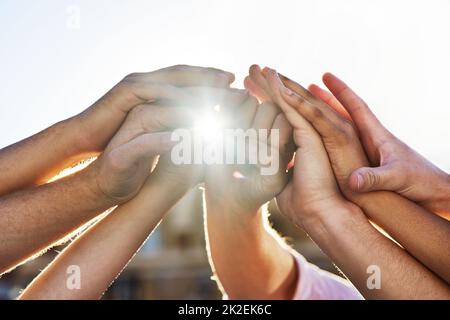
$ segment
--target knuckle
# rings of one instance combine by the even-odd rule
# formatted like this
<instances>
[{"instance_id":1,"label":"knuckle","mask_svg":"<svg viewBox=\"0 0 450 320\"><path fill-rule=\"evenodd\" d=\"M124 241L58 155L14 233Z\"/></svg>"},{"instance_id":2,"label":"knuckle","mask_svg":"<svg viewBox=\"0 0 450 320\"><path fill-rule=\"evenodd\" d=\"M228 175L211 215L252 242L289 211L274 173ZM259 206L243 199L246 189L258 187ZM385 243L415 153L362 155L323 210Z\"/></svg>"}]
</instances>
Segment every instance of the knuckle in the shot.
<instances>
[{"instance_id":1,"label":"knuckle","mask_svg":"<svg viewBox=\"0 0 450 320\"><path fill-rule=\"evenodd\" d=\"M126 76L118 83L117 88L122 91L128 91L134 88L136 81L136 76L133 75L135 74L130 74Z\"/></svg>"},{"instance_id":2,"label":"knuckle","mask_svg":"<svg viewBox=\"0 0 450 320\"><path fill-rule=\"evenodd\" d=\"M365 177L366 175L366 181L368 186L378 186L380 183L380 176L372 171L367 171Z\"/></svg>"},{"instance_id":3,"label":"knuckle","mask_svg":"<svg viewBox=\"0 0 450 320\"><path fill-rule=\"evenodd\" d=\"M117 150L112 150L106 157L104 162L107 169L106 172L117 173L123 172L123 171L127 169L127 165L123 158Z\"/></svg>"},{"instance_id":4,"label":"knuckle","mask_svg":"<svg viewBox=\"0 0 450 320\"><path fill-rule=\"evenodd\" d=\"M121 96L127 96L134 91L134 84L124 78L124 79L117 84L113 89L113 92L116 93Z\"/></svg>"},{"instance_id":5,"label":"knuckle","mask_svg":"<svg viewBox=\"0 0 450 320\"><path fill-rule=\"evenodd\" d=\"M138 78L139 73L135 72L134 72L132 73L131 73L125 76L123 80L125 82L132 82L136 80L136 78Z\"/></svg>"},{"instance_id":6,"label":"knuckle","mask_svg":"<svg viewBox=\"0 0 450 320\"><path fill-rule=\"evenodd\" d=\"M342 144L348 144L353 142L356 138L356 133L353 127L350 123L346 122L342 122L344 123L338 125L334 125L336 133L336 139Z\"/></svg>"},{"instance_id":7,"label":"knuckle","mask_svg":"<svg viewBox=\"0 0 450 320\"><path fill-rule=\"evenodd\" d=\"M312 119L318 119L323 118L324 115L322 110L319 108L315 106L311 105L309 105L309 109ZM301 103L301 105L305 105L305 101L303 100Z\"/></svg>"},{"instance_id":8,"label":"knuckle","mask_svg":"<svg viewBox=\"0 0 450 320\"><path fill-rule=\"evenodd\" d=\"M295 95L294 96L294 102L292 106L296 110L300 113L307 112L310 117L313 117L314 111L315 108L311 105L308 104L301 96ZM280 96L280 99L283 100L285 99Z\"/></svg>"},{"instance_id":9,"label":"knuckle","mask_svg":"<svg viewBox=\"0 0 450 320\"><path fill-rule=\"evenodd\" d=\"M174 65L169 68L172 71L180 71L187 68L188 66L185 64L176 64L178 65Z\"/></svg>"}]
</instances>

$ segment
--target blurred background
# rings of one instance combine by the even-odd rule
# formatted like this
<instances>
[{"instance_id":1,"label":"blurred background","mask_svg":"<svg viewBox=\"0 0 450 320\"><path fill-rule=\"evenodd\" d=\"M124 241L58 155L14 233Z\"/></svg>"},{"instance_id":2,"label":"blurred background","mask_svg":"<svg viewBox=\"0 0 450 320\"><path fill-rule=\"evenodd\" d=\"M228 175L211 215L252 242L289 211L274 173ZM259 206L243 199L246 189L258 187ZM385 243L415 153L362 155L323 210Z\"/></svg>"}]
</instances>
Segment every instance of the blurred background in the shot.
<instances>
[{"instance_id":1,"label":"blurred background","mask_svg":"<svg viewBox=\"0 0 450 320\"><path fill-rule=\"evenodd\" d=\"M242 81L252 63L271 66L304 84L319 83L323 72L331 71L347 81L369 104L380 119L392 132L446 171L450 171L450 153L447 141L450 137L448 90L450 66L450 0L410 1L331 0L299 1L233 1L181 0L177 1L61 0L0 0L0 148L27 137L58 121L78 113L94 102L128 73L148 71L179 63L219 67L236 73L235 87L242 87ZM201 190L196 188L175 207L107 293L104 299L186 299L208 299L221 298L214 281L206 257L201 204ZM11 299L63 248L58 247L0 278L0 299ZM272 204L271 208L273 225L307 259L325 269L334 271L332 264L306 236L283 219Z\"/></svg>"}]
</instances>

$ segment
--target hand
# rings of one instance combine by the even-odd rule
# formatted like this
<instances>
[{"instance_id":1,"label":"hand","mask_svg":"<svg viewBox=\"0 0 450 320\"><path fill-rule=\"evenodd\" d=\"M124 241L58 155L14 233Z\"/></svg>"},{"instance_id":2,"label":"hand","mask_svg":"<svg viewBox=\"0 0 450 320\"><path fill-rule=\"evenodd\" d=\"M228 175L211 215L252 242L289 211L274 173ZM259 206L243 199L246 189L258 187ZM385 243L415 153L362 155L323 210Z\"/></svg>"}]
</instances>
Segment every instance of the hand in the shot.
<instances>
[{"instance_id":1,"label":"hand","mask_svg":"<svg viewBox=\"0 0 450 320\"><path fill-rule=\"evenodd\" d=\"M450 275L448 269L443 261L450 262L450 255L448 251L442 250L441 244L450 241L450 225L448 221L427 211L414 203L395 193L387 191L379 191L368 193L361 193L355 192L349 187L348 180L353 171L369 164L356 131L351 122L347 120L336 112L321 100L318 99L298 84L295 85L295 91L284 86L277 74L274 70L267 69L266 74L272 90L272 94L276 96L276 100L290 122L294 121L296 115L301 114L316 130L321 136L329 157L337 182L342 193L351 201L361 207L369 218L382 228L418 260L448 282Z\"/></svg>"},{"instance_id":2,"label":"hand","mask_svg":"<svg viewBox=\"0 0 450 320\"><path fill-rule=\"evenodd\" d=\"M292 157L292 150L288 147L291 139L292 130L286 119L274 104L269 102L259 105L255 98L250 97L238 108L237 113L233 118L237 119L236 128L257 130L265 129L269 135L272 130L278 130L279 137L273 141L270 136L265 139L260 137L249 142L258 144L258 151L264 143L271 157L277 157L278 166L275 173L265 175L261 174L261 166L257 164L232 165L228 164L208 166L205 181L208 198L216 203L222 203L235 212L257 212L260 206L274 197L282 190L287 181L286 169L289 161ZM244 150L237 150L238 154Z\"/></svg>"},{"instance_id":3,"label":"hand","mask_svg":"<svg viewBox=\"0 0 450 320\"><path fill-rule=\"evenodd\" d=\"M296 153L296 162L294 166L294 184L311 174L308 186L299 184L284 196L284 192L278 197L281 209L295 218L299 217L292 208L305 208L312 219L293 220L302 226L323 250L329 254L367 297L448 297L448 286L442 279L447 280L449 276L446 266L450 257L440 244L448 242L449 224L444 220L428 212L402 197L391 192L374 192L363 196L352 193L347 184L348 176L357 166L363 166L367 161L357 135L350 122L316 98L298 84L291 82L291 89L285 87L275 71L267 68L262 72L270 87L269 96L277 102L296 132L305 120L312 126L322 141L323 155L329 161L340 190L359 207L346 201L339 203L328 183L321 181L316 186L317 190L307 198L302 198L302 194L307 194L315 185L317 177L324 178L323 171L311 169L297 176L296 168L308 165L312 168L315 161L323 162L316 156L308 157L308 150L304 148ZM365 270L369 264L375 264L384 270L390 270L394 274L401 270L408 270L408 279L384 279L384 292L375 293L371 290L367 291ZM365 218L362 210L373 221L383 228L401 244L401 248L383 236L370 225ZM294 133L296 143L300 145L310 139ZM383 254L376 253L367 248L367 243L372 245L376 244ZM416 290L425 280L433 290ZM261 79L252 77L248 80L256 85ZM329 217L313 213L317 210L328 213ZM427 269L424 265L443 278L441 279ZM302 161L297 161L298 155L304 155ZM420 274L420 282L412 283ZM327 186L322 196L321 186ZM296 206L295 202L298 199L302 199ZM320 201L314 201L314 197L318 197ZM314 133L303 131L310 135ZM413 254L415 259L408 254Z\"/></svg>"},{"instance_id":4,"label":"hand","mask_svg":"<svg viewBox=\"0 0 450 320\"><path fill-rule=\"evenodd\" d=\"M295 91L289 88L285 87L275 70L265 68L262 72L269 84L271 95L283 111L287 118L291 124L296 120L299 114L313 126L316 131L321 137L331 162L334 174L342 192L348 199L353 200L360 195L350 189L348 185L348 179L352 171L359 167L369 165L364 151L359 141L357 134L350 121L341 116L321 100L318 99L308 91L298 84L295 85Z\"/></svg>"},{"instance_id":5,"label":"hand","mask_svg":"<svg viewBox=\"0 0 450 320\"><path fill-rule=\"evenodd\" d=\"M230 73L216 69L182 65L178 65L147 73L134 73L127 76L89 108L74 118L76 124L76 131L79 136L76 146L76 153L99 153L103 150L117 130L131 109L143 103L158 102L164 105L168 101L186 101L186 93L179 88L189 86L228 87L234 80L234 75Z\"/></svg>"},{"instance_id":6,"label":"hand","mask_svg":"<svg viewBox=\"0 0 450 320\"><path fill-rule=\"evenodd\" d=\"M216 106L220 106L220 112L221 120L225 122L237 112L237 108L242 105L249 95L243 90L231 88L223 88L201 87L186 87L184 88L192 97L189 102L189 108L179 107L185 105L183 102L173 101L171 109L175 110L168 113L168 115L176 112L177 108L187 111L179 114L179 120L184 122L184 125L180 125L176 128L190 128L192 134L199 129L203 131L200 126L204 125L208 126L208 123L202 123L205 121L204 116L216 111L211 109ZM185 190L194 186L204 180L205 165L201 164L175 164L171 158L171 154L167 154L158 161L158 165L153 175L161 176L172 184L177 186L177 188ZM177 127L173 126L170 128L174 129ZM208 132L203 132L203 134L208 134Z\"/></svg>"},{"instance_id":7,"label":"hand","mask_svg":"<svg viewBox=\"0 0 450 320\"><path fill-rule=\"evenodd\" d=\"M137 193L150 173L153 165L159 154L169 150L175 144L170 138L171 133L166 131L182 126L192 125L193 119L193 114L190 108L163 106L155 104L142 104L132 109L119 130L110 142L101 156L96 162L95 167L97 171L97 184L104 194L118 202L122 202L131 198Z\"/></svg>"},{"instance_id":8,"label":"hand","mask_svg":"<svg viewBox=\"0 0 450 320\"><path fill-rule=\"evenodd\" d=\"M283 190L277 197L277 203L281 212L285 215L299 227L305 228L305 224L313 225L312 221L316 221L318 217L322 219L333 219L332 215L326 217L326 213L343 207L350 210L339 210L345 212L353 210L358 211L357 207L344 199L340 193L325 149L320 136L310 124L299 114L293 114L290 122L293 126L293 137L296 149L291 178ZM250 67L249 75L245 80L245 87L261 101L280 100L271 90L268 82L257 65Z\"/></svg>"},{"instance_id":9,"label":"hand","mask_svg":"<svg viewBox=\"0 0 450 320\"><path fill-rule=\"evenodd\" d=\"M105 149L105 153L118 146L125 143L138 136L147 133L173 130L179 128L183 128L192 127L204 108L211 107L215 105L221 105L224 111L235 109L244 100L245 96L241 91L235 89L231 89L207 87L185 87L177 90L185 100L174 99L166 101L138 105L129 112L127 117L119 131L113 138ZM184 165L174 165L170 158L170 154L167 154L158 161L157 171L155 174L163 176L184 189L191 187L203 180L203 166L194 164ZM155 156L149 163L155 163L157 159Z\"/></svg>"},{"instance_id":10,"label":"hand","mask_svg":"<svg viewBox=\"0 0 450 320\"><path fill-rule=\"evenodd\" d=\"M450 179L448 175L412 149L391 133L382 125L363 100L357 95L343 82L332 74L327 73L323 77L324 82L332 94L315 85L311 85L309 89L312 93L341 114L349 113L345 115L352 120L357 130L362 143L373 167L363 167L356 170L350 175L349 186L353 191L364 192L378 190L388 190L397 192L409 199L417 202L428 209L434 211L445 211L450 212L450 206L445 207L443 203L449 204L450 192ZM287 87L293 87L292 82L286 78L282 80Z\"/></svg>"}]
</instances>

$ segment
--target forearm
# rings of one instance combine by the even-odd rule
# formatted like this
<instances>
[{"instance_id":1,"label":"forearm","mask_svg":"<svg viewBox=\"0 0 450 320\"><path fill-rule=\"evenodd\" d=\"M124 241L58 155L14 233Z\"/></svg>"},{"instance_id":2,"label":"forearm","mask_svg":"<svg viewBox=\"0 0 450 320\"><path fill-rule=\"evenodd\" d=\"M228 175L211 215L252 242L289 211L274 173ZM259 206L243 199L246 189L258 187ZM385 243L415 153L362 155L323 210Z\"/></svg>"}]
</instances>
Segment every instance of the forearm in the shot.
<instances>
[{"instance_id":1,"label":"forearm","mask_svg":"<svg viewBox=\"0 0 450 320\"><path fill-rule=\"evenodd\" d=\"M32 136L5 148L0 151L0 175L2 179L0 186L0 196L29 186L38 185L46 182L52 177L64 169L74 164L78 161L89 156L89 154L84 154L81 145L79 120L75 117L58 123Z\"/></svg>"},{"instance_id":2,"label":"forearm","mask_svg":"<svg viewBox=\"0 0 450 320\"><path fill-rule=\"evenodd\" d=\"M450 289L445 283L413 258L407 252L381 234L369 223L360 209L355 206L334 208L332 212L322 213L317 220L311 221L303 225L304 229L319 246L334 262L353 283L365 298L372 299L448 299L450 295ZM369 289L367 283L368 278L371 274L367 272L369 266L379 267L381 284L380 289Z\"/></svg>"},{"instance_id":3,"label":"forearm","mask_svg":"<svg viewBox=\"0 0 450 320\"><path fill-rule=\"evenodd\" d=\"M108 208L116 204L115 202L104 195L98 188L95 178L95 173L90 167L80 172L55 182L17 192L6 196L0 199L0 224L2 228L0 235L0 273L12 268L29 257L46 248Z\"/></svg>"},{"instance_id":4,"label":"forearm","mask_svg":"<svg viewBox=\"0 0 450 320\"><path fill-rule=\"evenodd\" d=\"M117 208L82 234L64 250L25 290L19 298L24 299L99 299L109 286L120 273L164 215L182 196L188 190L182 190L175 185L168 184L163 181L154 181L150 178L135 198ZM74 265L79 267L81 278L81 286L79 290L71 289L66 286L68 267Z\"/></svg>"},{"instance_id":5,"label":"forearm","mask_svg":"<svg viewBox=\"0 0 450 320\"><path fill-rule=\"evenodd\" d=\"M39 185L44 183L64 169L84 159L97 155L102 152L107 144L120 127L128 112L142 100L137 98L129 88L124 87L122 83L119 83L91 106L77 115L57 123L34 135L12 145L0 150L0 174L2 181L0 188L0 195L6 194L25 187Z\"/></svg>"},{"instance_id":6,"label":"forearm","mask_svg":"<svg viewBox=\"0 0 450 320\"><path fill-rule=\"evenodd\" d=\"M373 192L355 197L354 200L364 211L368 217L381 227L408 251L413 256L441 277L448 283L450 283L450 222L436 215L429 212L412 202L392 192Z\"/></svg>"},{"instance_id":7,"label":"forearm","mask_svg":"<svg viewBox=\"0 0 450 320\"><path fill-rule=\"evenodd\" d=\"M234 212L225 204L218 204L208 196L208 190L206 190L205 198L207 215L205 221L210 263L214 271L220 286L231 299L292 299L297 282L297 272L294 260L283 241L270 227L265 221L266 215L259 210L258 212Z\"/></svg>"}]
</instances>

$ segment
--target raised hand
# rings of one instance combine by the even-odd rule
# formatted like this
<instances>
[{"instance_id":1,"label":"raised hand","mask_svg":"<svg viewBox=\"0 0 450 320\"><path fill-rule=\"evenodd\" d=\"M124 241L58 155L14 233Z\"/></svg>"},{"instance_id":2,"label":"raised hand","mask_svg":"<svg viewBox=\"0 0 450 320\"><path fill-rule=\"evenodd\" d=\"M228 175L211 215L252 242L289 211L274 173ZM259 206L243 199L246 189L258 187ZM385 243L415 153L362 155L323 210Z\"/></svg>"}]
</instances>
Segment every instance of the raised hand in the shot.
<instances>
[{"instance_id":1,"label":"raised hand","mask_svg":"<svg viewBox=\"0 0 450 320\"><path fill-rule=\"evenodd\" d=\"M445 220L427 211L397 194L390 192L380 191L369 193L356 193L349 186L348 180L352 172L356 169L370 165L356 131L351 122L342 116L297 83L293 89L285 87L275 71L267 68L265 73L270 85L272 94L290 122L294 126L293 120L300 114L309 122L321 136L323 142L328 154L336 178L340 189L348 199L360 206L368 217L384 229L416 258L442 277L446 282L450 281L449 269L444 266L450 265L450 251L442 249L441 244L450 242L450 224Z\"/></svg>"},{"instance_id":2,"label":"raised hand","mask_svg":"<svg viewBox=\"0 0 450 320\"><path fill-rule=\"evenodd\" d=\"M448 297L450 293L447 286L408 254L373 228L364 217L361 209L343 198L340 194L339 189L343 190L342 181L346 171L342 168L337 175L335 167L345 167L347 162L353 163L356 150L347 157L342 152L347 151L344 144L351 144L352 140L343 138L344 123L332 122L334 116L323 113L310 98L315 98L297 84L294 91L301 94L302 104L290 102L293 94L284 87L274 70L267 69L262 74L265 78L257 78L250 76L250 81L261 90L268 87L270 91L265 94L274 99L281 108L294 129L294 139L297 147L292 179L277 199L281 211L293 220L295 224L302 227L351 279L365 297L389 298L416 297L414 298ZM389 277L401 270L408 270L408 279L395 277L385 280L390 289L375 291L367 289L364 277L365 269L372 264L379 266L385 276ZM420 282L425 279L432 289L417 290ZM329 136L324 137L324 129L329 129ZM259 81L268 81L266 86L259 85ZM424 277L419 281L413 280L420 275ZM378 207L385 205L381 198ZM254 71L260 71L259 67L253 66ZM378 250L371 250L371 246L376 246ZM368 206L372 214L374 209ZM344 150L337 150L341 145Z\"/></svg>"},{"instance_id":3,"label":"raised hand","mask_svg":"<svg viewBox=\"0 0 450 320\"><path fill-rule=\"evenodd\" d=\"M157 102L161 105L166 105L175 101L184 101L186 95L180 88L187 86L228 87L235 77L230 73L216 69L180 65L146 73L134 73L127 76L90 107L74 117L61 121L34 135L10 146L0 150L0 174L2 181L0 188L0 196L27 187L41 185L47 182L62 170L71 166L84 159L97 155L101 153L124 121L128 112L138 105L151 102Z\"/></svg>"},{"instance_id":4,"label":"raised hand","mask_svg":"<svg viewBox=\"0 0 450 320\"><path fill-rule=\"evenodd\" d=\"M269 102L259 105L255 98L250 96L238 109L234 127L255 132L254 136L247 141L257 147L254 152L260 148L265 147L272 160L278 163L275 171L268 174L261 174L262 165L259 158L257 164L229 164L208 166L205 181L208 197L213 201L222 203L237 209L252 212L256 212L261 205L270 200L279 193L287 182L286 168L289 161L292 157L292 148L289 148L291 139L292 129L285 118L274 104ZM260 129L265 130L266 135L262 137L257 137ZM245 150L236 150L236 153L245 152ZM271 138L271 133L278 136ZM269 166L273 163L266 163L265 166ZM247 145L246 150L251 151ZM245 160L248 162L248 155Z\"/></svg>"},{"instance_id":5,"label":"raised hand","mask_svg":"<svg viewBox=\"0 0 450 320\"><path fill-rule=\"evenodd\" d=\"M140 104L155 102L164 105L177 101L185 102L190 96L179 88L190 86L219 87L224 88L229 86L234 80L234 75L218 69L182 65L178 65L146 73L133 73L128 75L93 105L81 114L77 118L84 130L80 130L81 149L86 152L102 151L124 119L129 111Z\"/></svg>"},{"instance_id":6,"label":"raised hand","mask_svg":"<svg viewBox=\"0 0 450 320\"><path fill-rule=\"evenodd\" d=\"M328 73L323 76L323 81L331 93L322 89L316 85L312 85L308 88L312 93L340 113L347 113L357 130L362 143L372 166L359 168L352 173L349 180L349 186L353 191L364 192L379 190L388 190L397 192L411 200L415 201L430 210L441 213L450 213L450 176L416 152L386 129L371 111L367 104L342 81L332 74ZM288 79L282 79L287 87L292 86L292 82Z\"/></svg>"}]
</instances>

